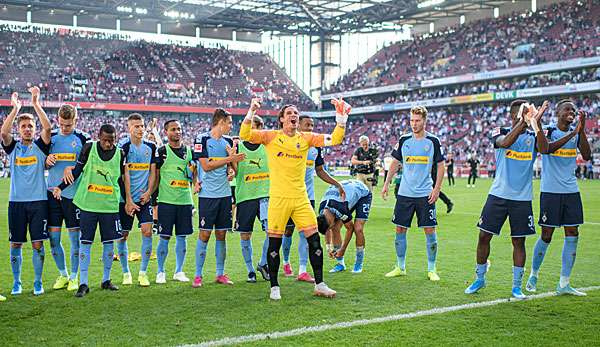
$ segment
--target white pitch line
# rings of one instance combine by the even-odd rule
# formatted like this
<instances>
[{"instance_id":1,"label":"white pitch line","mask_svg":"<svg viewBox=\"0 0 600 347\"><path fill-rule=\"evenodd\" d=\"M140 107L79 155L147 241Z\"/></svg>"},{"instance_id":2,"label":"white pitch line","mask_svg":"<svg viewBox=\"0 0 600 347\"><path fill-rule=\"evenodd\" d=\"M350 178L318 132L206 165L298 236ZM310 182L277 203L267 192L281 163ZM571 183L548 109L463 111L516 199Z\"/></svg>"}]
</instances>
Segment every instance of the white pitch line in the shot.
<instances>
[{"instance_id":1,"label":"white pitch line","mask_svg":"<svg viewBox=\"0 0 600 347\"><path fill-rule=\"evenodd\" d=\"M415 318L471 309L494 306L499 304L519 302L522 301L509 298L488 301L436 308L408 313L392 315L388 316L327 324L309 327L304 327L290 330L225 338L203 342L198 344L182 346L187 347L221 346L276 339L297 336L305 334L352 327L383 323L393 321L407 320ZM529 296L526 301L556 296L556 292L548 292ZM585 292L590 291L600 290L600 286L590 286L578 289Z\"/></svg>"}]
</instances>

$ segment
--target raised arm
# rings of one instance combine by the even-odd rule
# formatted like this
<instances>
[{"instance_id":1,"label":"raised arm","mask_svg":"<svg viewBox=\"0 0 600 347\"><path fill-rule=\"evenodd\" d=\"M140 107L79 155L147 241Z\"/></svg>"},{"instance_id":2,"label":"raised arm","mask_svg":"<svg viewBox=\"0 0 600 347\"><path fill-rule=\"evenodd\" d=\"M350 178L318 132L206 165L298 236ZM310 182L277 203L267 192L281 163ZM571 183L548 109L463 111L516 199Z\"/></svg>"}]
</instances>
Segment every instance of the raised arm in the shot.
<instances>
[{"instance_id":1,"label":"raised arm","mask_svg":"<svg viewBox=\"0 0 600 347\"><path fill-rule=\"evenodd\" d=\"M11 111L4 121L1 128L1 134L3 145L8 146L13 140L12 131L12 127L15 119L21 108L22 104L18 97L18 93L14 92L11 96L11 101L12 109Z\"/></svg>"},{"instance_id":2,"label":"raised arm","mask_svg":"<svg viewBox=\"0 0 600 347\"><path fill-rule=\"evenodd\" d=\"M549 148L548 141L542 129L541 119L544 114L548 108L548 101L544 101L540 109L536 109L533 105L530 106L529 111L530 119L530 123L535 133L536 139L536 145L537 151L543 153L547 153Z\"/></svg>"},{"instance_id":3,"label":"raised arm","mask_svg":"<svg viewBox=\"0 0 600 347\"><path fill-rule=\"evenodd\" d=\"M51 131L52 127L49 119L47 115L43 109L39 101L40 89L36 86L29 89L32 99L31 98L32 105L39 119L42 126L42 130L40 136L45 144L49 144L51 140Z\"/></svg>"},{"instance_id":4,"label":"raised arm","mask_svg":"<svg viewBox=\"0 0 600 347\"><path fill-rule=\"evenodd\" d=\"M592 153L590 145L585 132L587 113L581 109L578 113L579 117L579 122L575 130L579 136L578 143L578 147L583 159L587 161L592 159Z\"/></svg>"},{"instance_id":5,"label":"raised arm","mask_svg":"<svg viewBox=\"0 0 600 347\"><path fill-rule=\"evenodd\" d=\"M240 137L240 140L247 141L254 144L268 144L275 137L275 133L271 130L260 130L252 129L252 120L254 116L260 107L261 103L259 98L253 98L249 109L241 125L239 137Z\"/></svg>"}]
</instances>

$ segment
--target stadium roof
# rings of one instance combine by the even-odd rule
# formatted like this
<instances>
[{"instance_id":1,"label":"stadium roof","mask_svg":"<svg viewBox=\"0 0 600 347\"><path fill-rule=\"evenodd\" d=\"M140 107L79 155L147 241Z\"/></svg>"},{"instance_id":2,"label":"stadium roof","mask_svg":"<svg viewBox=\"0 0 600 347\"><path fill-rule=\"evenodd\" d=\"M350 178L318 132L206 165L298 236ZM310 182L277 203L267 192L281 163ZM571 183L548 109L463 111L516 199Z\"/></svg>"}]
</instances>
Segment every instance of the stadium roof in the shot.
<instances>
[{"instance_id":1,"label":"stadium roof","mask_svg":"<svg viewBox=\"0 0 600 347\"><path fill-rule=\"evenodd\" d=\"M455 17L480 8L492 8L508 1L498 0L366 0L104 0L100 1L78 0L29 0L10 0L2 2L9 5L26 6L35 9L57 9L71 11L75 14L96 14L113 15L117 18L134 18L158 20L162 22L180 22L193 23L201 27L222 26L237 29L318 35L322 33L327 34L336 34L341 32L398 30L402 24L415 24L428 23L443 17Z\"/></svg>"}]
</instances>

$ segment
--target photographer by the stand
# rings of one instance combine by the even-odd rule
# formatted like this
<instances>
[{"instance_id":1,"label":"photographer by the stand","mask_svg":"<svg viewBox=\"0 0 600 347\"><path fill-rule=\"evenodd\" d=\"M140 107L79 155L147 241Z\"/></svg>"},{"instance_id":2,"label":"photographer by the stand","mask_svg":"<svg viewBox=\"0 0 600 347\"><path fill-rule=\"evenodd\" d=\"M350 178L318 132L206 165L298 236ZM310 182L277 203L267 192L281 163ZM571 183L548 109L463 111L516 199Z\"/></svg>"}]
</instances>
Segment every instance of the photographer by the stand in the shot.
<instances>
[{"instance_id":1,"label":"photographer by the stand","mask_svg":"<svg viewBox=\"0 0 600 347\"><path fill-rule=\"evenodd\" d=\"M378 155L378 150L374 147L369 147L369 138L364 135L359 138L359 146L355 151L351 159L351 162L357 175L357 179L365 184L371 192L373 190L373 186L377 184L378 169L379 162Z\"/></svg>"}]
</instances>

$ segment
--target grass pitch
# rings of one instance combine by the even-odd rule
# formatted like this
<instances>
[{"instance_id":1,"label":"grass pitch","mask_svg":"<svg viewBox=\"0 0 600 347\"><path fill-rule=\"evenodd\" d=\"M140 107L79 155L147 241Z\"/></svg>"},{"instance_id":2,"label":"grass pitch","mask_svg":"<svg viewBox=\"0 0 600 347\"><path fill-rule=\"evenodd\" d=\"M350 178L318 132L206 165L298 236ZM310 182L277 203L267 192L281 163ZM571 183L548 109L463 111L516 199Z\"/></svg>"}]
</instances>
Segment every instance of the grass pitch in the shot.
<instances>
[{"instance_id":1,"label":"grass pitch","mask_svg":"<svg viewBox=\"0 0 600 347\"><path fill-rule=\"evenodd\" d=\"M457 180L457 186L442 188L455 202L455 211L447 215L443 204L438 201L438 269L441 281L437 283L428 282L426 275L426 247L423 232L415 227L408 233L407 276L389 279L382 276L395 264L394 228L391 222L394 200L382 201L377 188L369 221L366 226L366 252L364 273L356 275L351 273L325 274L325 280L339 295L333 300L312 297L312 285L281 276L282 302L269 302L269 284L261 280L256 284L245 284L246 271L241 254L238 234L228 234L226 271L235 283L231 288L214 284L214 237L210 242L204 276L205 286L194 290L191 285L170 281L165 285L152 284L149 288L123 285L118 293L99 290L102 268L100 242L93 244L90 274L90 294L82 299L74 298L72 292L51 290L58 273L47 241L44 274L45 295L36 298L31 294L33 277L30 245L23 246L23 295L15 297L9 296L12 283L7 242L0 250L0 293L9 298L0 305L0 345L168 345L191 344L229 337L288 330L304 327L384 316L509 297L512 278L512 251L507 229L493 241L487 289L471 297L462 293L473 279L477 236L476 224L490 185L491 180L480 180L476 188L466 188L466 180ZM339 345L550 345L597 345L600 340L600 291L593 291L586 298L555 297L351 328L254 343L260 345L321 345L328 343ZM580 181L587 225L581 226L578 254L571 281L575 287L600 286L600 234L600 181ZM563 233L557 230L541 270L538 292L553 291L559 278ZM193 276L197 233L189 238L185 270L189 277ZM6 211L9 184L3 179L0 183L0 211ZM135 229L130 236L129 251L139 252L141 237ZM174 242L171 242L166 277L171 279L174 269ZM254 259L258 260L264 234L258 231L254 238ZM0 214L0 235L8 240L6 212ZM115 261L111 275L116 285L121 283L121 266ZM346 254L346 264L350 269L354 262L354 247L350 246ZM531 265L531 252L537 235L527 240L528 257L526 267ZM297 236L292 246L292 266L297 271ZM537 221L539 181L534 184L534 209ZM131 262L130 267L136 284L139 262ZM156 273L156 260L152 260L148 269L153 281ZM317 181L317 198L322 195L326 185ZM63 245L68 256L69 240L63 234ZM332 260L325 260L325 272L334 265Z\"/></svg>"}]
</instances>

